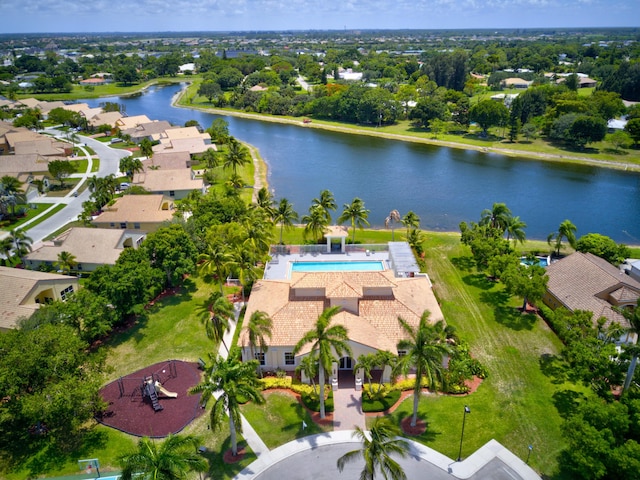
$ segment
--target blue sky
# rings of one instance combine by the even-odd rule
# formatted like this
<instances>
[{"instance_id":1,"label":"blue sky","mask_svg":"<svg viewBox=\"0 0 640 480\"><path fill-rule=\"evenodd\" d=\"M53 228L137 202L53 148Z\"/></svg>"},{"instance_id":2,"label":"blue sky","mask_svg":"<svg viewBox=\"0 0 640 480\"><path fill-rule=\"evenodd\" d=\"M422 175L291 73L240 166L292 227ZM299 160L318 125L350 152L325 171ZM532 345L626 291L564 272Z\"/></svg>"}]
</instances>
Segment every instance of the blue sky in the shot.
<instances>
[{"instance_id":1,"label":"blue sky","mask_svg":"<svg viewBox=\"0 0 640 480\"><path fill-rule=\"evenodd\" d=\"M40 0L34 1L0 0L0 13L3 17L1 33L54 32L131 32L154 31L305 30L377 29L504 28L572 27L607 27L640 26L640 0L353 0L68 0Z\"/></svg>"}]
</instances>

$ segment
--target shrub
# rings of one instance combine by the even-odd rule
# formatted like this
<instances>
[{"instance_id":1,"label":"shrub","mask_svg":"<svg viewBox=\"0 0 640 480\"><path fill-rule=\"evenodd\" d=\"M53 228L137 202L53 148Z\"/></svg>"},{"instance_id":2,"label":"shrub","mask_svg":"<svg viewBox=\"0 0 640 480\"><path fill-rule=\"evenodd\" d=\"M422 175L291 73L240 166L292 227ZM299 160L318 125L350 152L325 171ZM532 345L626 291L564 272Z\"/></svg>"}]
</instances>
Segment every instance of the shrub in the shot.
<instances>
[{"instance_id":1,"label":"shrub","mask_svg":"<svg viewBox=\"0 0 640 480\"><path fill-rule=\"evenodd\" d=\"M399 399L401 395L401 391L397 390L390 386L385 384L378 393L378 384L373 384L373 392L371 392L368 385L364 385L362 395L362 408L364 412L382 412L390 409Z\"/></svg>"}]
</instances>

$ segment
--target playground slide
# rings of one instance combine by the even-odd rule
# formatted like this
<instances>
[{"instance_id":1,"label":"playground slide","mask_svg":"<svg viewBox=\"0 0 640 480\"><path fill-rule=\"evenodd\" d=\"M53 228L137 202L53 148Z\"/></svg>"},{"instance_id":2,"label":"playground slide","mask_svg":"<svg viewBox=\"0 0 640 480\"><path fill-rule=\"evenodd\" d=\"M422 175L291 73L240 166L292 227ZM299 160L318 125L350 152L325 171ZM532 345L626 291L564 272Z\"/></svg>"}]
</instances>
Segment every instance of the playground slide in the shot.
<instances>
[{"instance_id":1,"label":"playground slide","mask_svg":"<svg viewBox=\"0 0 640 480\"><path fill-rule=\"evenodd\" d=\"M176 392L172 392L167 390L162 386L160 382L156 382L155 384L157 392L165 397L172 398L177 398L178 394Z\"/></svg>"}]
</instances>

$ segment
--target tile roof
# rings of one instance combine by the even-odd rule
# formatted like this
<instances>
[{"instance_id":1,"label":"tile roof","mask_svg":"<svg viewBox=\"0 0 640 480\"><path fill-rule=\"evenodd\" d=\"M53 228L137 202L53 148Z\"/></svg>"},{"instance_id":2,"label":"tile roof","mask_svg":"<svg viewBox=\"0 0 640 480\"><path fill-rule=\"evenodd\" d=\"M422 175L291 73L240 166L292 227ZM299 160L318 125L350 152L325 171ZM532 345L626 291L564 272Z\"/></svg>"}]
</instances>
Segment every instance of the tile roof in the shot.
<instances>
[{"instance_id":1,"label":"tile roof","mask_svg":"<svg viewBox=\"0 0 640 480\"><path fill-rule=\"evenodd\" d=\"M134 174L132 183L143 187L151 192L161 192L183 190L202 190L204 183L203 178L194 178L191 168L182 168L180 169L174 169L170 170L166 169L152 170L150 169L143 172Z\"/></svg>"},{"instance_id":2,"label":"tile roof","mask_svg":"<svg viewBox=\"0 0 640 480\"><path fill-rule=\"evenodd\" d=\"M150 159L143 161L143 165L147 170L151 166L157 167L157 168L170 170L184 168L189 168L191 164L191 157L189 152L184 151L180 152L155 153Z\"/></svg>"},{"instance_id":3,"label":"tile roof","mask_svg":"<svg viewBox=\"0 0 640 480\"><path fill-rule=\"evenodd\" d=\"M310 273L294 272L291 280L260 280L255 283L248 303L245 318L249 318L256 310L265 311L273 320L272 337L269 344L273 346L294 346L306 332L313 328L318 317L330 304L330 298L358 298L358 314L342 309L334 318L335 323L346 326L351 341L376 349L395 352L398 341L407 337L397 321L399 316L415 327L418 323L421 315L426 310L431 311L430 320L435 322L444 318L426 277L405 278L401 279L393 277L393 272L388 270L383 272L336 272ZM326 288L327 297L295 297L291 291L297 288ZM391 293L387 295L363 295L367 287L388 287ZM247 345L247 334L246 329L241 332L240 341ZM299 353L304 354L309 351L309 345Z\"/></svg>"},{"instance_id":4,"label":"tile roof","mask_svg":"<svg viewBox=\"0 0 640 480\"><path fill-rule=\"evenodd\" d=\"M66 251L74 255L78 263L105 264L114 265L122 250L121 241L126 232L125 230L118 230L98 228L71 228L51 242L46 243L41 247L29 253L24 257L28 260L56 262L60 253Z\"/></svg>"},{"instance_id":5,"label":"tile roof","mask_svg":"<svg viewBox=\"0 0 640 480\"><path fill-rule=\"evenodd\" d=\"M549 278L547 289L550 293L569 310L582 310L591 311L594 315L594 321L601 317L607 318L606 325L616 322L625 327L629 327L629 323L624 317L613 310L608 298L615 301L635 303L640 295L640 282L636 281L605 260L589 253L576 252L548 266L546 270Z\"/></svg>"},{"instance_id":6,"label":"tile roof","mask_svg":"<svg viewBox=\"0 0 640 480\"><path fill-rule=\"evenodd\" d=\"M31 304L23 303L39 282L43 282L65 285L73 284L77 290L78 283L76 278L62 275L19 269L4 267L0 267L0 328L6 329L15 328L16 322L20 318L29 316L40 306L36 303Z\"/></svg>"},{"instance_id":7,"label":"tile roof","mask_svg":"<svg viewBox=\"0 0 640 480\"><path fill-rule=\"evenodd\" d=\"M135 223L160 223L164 221L171 221L174 211L171 206L173 202L162 195L156 194L148 195L125 195L117 199L113 205L105 208L101 214L93 220L97 223L118 223L122 222ZM165 210L162 208L165 203L169 204L170 208Z\"/></svg>"}]
</instances>

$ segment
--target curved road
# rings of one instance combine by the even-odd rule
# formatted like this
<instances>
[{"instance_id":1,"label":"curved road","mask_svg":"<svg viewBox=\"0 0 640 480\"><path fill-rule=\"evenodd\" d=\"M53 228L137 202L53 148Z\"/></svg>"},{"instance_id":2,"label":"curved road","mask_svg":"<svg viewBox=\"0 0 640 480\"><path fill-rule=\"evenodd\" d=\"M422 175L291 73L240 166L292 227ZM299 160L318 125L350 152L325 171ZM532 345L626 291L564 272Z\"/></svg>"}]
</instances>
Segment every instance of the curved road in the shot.
<instances>
[{"instance_id":1,"label":"curved road","mask_svg":"<svg viewBox=\"0 0 640 480\"><path fill-rule=\"evenodd\" d=\"M87 188L75 198L72 193L77 190L88 177L95 175L101 177L118 173L120 159L131 154L127 150L114 149L103 143L89 137L81 136L82 141L89 147L93 149L100 160L100 164L98 172L91 173L91 161L89 161L88 173L86 172L81 175L82 179L72 191L66 197L51 197L43 196L36 199L30 203L61 203L66 204L65 208L30 229L29 222L19 228L28 230L28 234L34 245L58 230L68 223L77 219L78 215L83 211L82 202L89 200L91 193ZM59 134L63 133L52 129L47 129L48 133ZM91 157L84 151L88 158Z\"/></svg>"}]
</instances>

